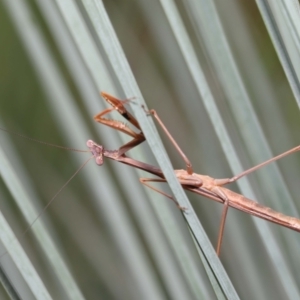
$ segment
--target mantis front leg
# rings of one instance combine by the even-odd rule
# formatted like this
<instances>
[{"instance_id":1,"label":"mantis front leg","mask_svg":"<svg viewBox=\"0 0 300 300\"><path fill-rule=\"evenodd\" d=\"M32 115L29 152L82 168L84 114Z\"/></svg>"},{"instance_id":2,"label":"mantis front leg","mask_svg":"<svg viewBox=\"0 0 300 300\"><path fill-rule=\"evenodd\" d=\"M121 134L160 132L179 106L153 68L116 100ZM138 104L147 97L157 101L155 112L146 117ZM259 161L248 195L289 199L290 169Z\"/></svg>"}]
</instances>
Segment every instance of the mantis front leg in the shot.
<instances>
[{"instance_id":1,"label":"mantis front leg","mask_svg":"<svg viewBox=\"0 0 300 300\"><path fill-rule=\"evenodd\" d=\"M94 118L96 122L100 123L122 132L134 138L131 141L119 148L119 156L120 156L141 143L145 140L144 134L142 133L138 122L127 110L124 105L130 101L130 99L122 100L116 98L106 93L102 92L101 91L101 95L112 107L104 110L97 114ZM138 133L134 131L122 122L116 120L108 119L104 118L104 116L113 111L117 111L127 120L141 132Z\"/></svg>"}]
</instances>

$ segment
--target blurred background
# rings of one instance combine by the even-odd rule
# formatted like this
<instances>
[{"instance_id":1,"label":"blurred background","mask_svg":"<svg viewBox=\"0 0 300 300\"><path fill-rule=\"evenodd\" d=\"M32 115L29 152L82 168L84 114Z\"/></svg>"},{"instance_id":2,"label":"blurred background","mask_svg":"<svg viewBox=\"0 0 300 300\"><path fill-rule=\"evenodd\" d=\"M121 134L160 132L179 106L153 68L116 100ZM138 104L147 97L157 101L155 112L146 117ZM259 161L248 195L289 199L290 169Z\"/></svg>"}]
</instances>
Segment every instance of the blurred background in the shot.
<instances>
[{"instance_id":1,"label":"blurred background","mask_svg":"<svg viewBox=\"0 0 300 300\"><path fill-rule=\"evenodd\" d=\"M298 129L300 125L298 102L298 48L295 21L288 13L293 5L293 11L299 19L297 0L292 3L265 1L102 1L73 1L37 1L5 0L0 3L0 61L1 127L49 143L84 150L86 141L91 138L109 149L119 148L128 138L107 127L94 123L92 117L108 106L98 93L102 90L121 98L139 96L126 93L107 49L109 34L99 35L103 21L111 23L148 107L155 109L175 139L192 162L195 172L218 178L227 178L300 144ZM21 299L165 299L210 299L228 297L225 291L216 293L206 273L182 215L171 201L139 184L139 177L149 175L118 163L108 161L100 168L92 161L62 190L51 205L26 235L21 234L80 166L90 157L90 153L76 153L42 145L1 131L0 142L3 153L0 209L25 250L45 289L37 292L28 281L29 276L20 271L16 259L7 254L0 258L5 276ZM230 208L227 218L220 259L237 294L243 299L298 299L300 292L299 233L255 218ZM290 156L249 176L230 186L233 190L285 214L299 218L300 206L299 191L300 153ZM188 197L212 244L216 246L222 205L188 192ZM156 126L175 170L186 167L163 132ZM158 165L146 142L127 155L154 165ZM178 256L170 233L175 234L183 234L185 246L190 252L187 258ZM3 284L1 299L12 299ZM11 240L2 249L3 254L17 243ZM194 270L185 270L186 259L194 263ZM170 194L167 184L157 186ZM122 120L115 112L111 118ZM48 244L50 239L55 251Z\"/></svg>"}]
</instances>

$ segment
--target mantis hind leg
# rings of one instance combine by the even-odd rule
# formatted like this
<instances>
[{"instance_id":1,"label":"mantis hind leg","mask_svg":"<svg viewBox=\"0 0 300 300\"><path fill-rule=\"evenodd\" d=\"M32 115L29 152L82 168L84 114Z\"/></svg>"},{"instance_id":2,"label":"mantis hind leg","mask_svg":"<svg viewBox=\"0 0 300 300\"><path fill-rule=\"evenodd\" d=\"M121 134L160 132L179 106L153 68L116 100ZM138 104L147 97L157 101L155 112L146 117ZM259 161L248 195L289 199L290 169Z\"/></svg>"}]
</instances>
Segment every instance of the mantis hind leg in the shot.
<instances>
[{"instance_id":1,"label":"mantis hind leg","mask_svg":"<svg viewBox=\"0 0 300 300\"><path fill-rule=\"evenodd\" d=\"M229 204L229 200L227 196L223 193L221 189L217 187L215 187L212 189L212 193L213 192L218 195L218 196L224 200L222 213L221 220L219 228L219 232L217 245L216 252L219 257L220 255L221 247L222 243L225 225Z\"/></svg>"}]
</instances>

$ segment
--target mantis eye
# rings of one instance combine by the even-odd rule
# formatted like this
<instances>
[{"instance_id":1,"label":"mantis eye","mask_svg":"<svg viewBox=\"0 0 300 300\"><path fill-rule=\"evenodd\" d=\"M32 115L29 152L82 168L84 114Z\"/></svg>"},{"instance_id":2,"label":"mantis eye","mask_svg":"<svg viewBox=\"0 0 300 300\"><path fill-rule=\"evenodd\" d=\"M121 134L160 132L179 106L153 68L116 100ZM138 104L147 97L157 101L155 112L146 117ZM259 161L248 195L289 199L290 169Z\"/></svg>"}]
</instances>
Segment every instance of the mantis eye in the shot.
<instances>
[{"instance_id":1,"label":"mantis eye","mask_svg":"<svg viewBox=\"0 0 300 300\"><path fill-rule=\"evenodd\" d=\"M95 158L96 162L96 164L100 166L101 165L103 164L103 146L98 145L98 144L91 140L88 140L86 144L87 146L90 150Z\"/></svg>"},{"instance_id":2,"label":"mantis eye","mask_svg":"<svg viewBox=\"0 0 300 300\"><path fill-rule=\"evenodd\" d=\"M100 166L104 163L102 154L96 157L96 164Z\"/></svg>"}]
</instances>

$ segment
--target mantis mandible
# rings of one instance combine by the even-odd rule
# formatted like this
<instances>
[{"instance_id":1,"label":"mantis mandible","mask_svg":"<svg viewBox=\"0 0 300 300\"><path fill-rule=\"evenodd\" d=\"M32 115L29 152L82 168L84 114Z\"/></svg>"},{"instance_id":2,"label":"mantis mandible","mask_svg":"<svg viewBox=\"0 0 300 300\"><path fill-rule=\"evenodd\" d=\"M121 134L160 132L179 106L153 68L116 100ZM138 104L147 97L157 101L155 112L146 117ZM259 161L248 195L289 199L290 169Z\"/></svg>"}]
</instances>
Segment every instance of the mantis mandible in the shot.
<instances>
[{"instance_id":1,"label":"mantis mandible","mask_svg":"<svg viewBox=\"0 0 300 300\"><path fill-rule=\"evenodd\" d=\"M228 208L231 207L280 225L284 226L293 230L300 232L300 220L296 218L285 215L245 197L222 186L234 182L242 177L268 164L300 150L300 146L291 149L258 165L251 168L231 178L217 179L204 175L194 173L191 162L183 152L161 120L155 110L146 110L143 105L142 107L147 115L152 115L157 121L186 164L186 170L174 170L176 176L181 185L185 189L221 203L224 205L221 218L219 233L216 251L219 257L220 253L223 235ZM122 162L144 170L161 178L140 178L140 182L146 186L164 195L174 201L183 212L186 208L181 207L173 197L157 189L148 183L155 182L166 182L161 170L155 167L130 159L132 161L124 162L126 152L146 140L138 122L126 109L124 105L131 100L120 100L102 91L101 95L112 107L101 112L93 118L98 122L123 132L133 137L133 140L120 148L115 160L123 160ZM116 110L141 132L137 133L132 130L122 122L103 118L104 115L114 110ZM88 146L93 153L97 160L101 151L96 143L89 141Z\"/></svg>"}]
</instances>

